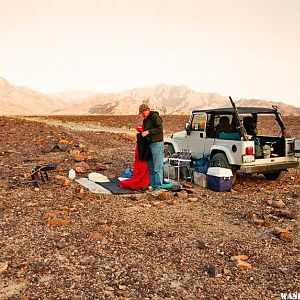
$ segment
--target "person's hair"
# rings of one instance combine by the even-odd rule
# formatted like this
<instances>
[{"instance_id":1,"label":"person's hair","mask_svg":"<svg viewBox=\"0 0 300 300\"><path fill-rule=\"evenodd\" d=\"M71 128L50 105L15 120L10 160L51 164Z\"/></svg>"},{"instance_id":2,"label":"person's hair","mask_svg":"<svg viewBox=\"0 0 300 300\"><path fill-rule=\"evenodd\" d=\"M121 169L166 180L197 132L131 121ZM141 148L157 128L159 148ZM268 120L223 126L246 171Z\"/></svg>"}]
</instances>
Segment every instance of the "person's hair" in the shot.
<instances>
[{"instance_id":1,"label":"person's hair","mask_svg":"<svg viewBox=\"0 0 300 300\"><path fill-rule=\"evenodd\" d=\"M144 103L145 104L141 104L139 107L139 114L140 114L147 110L151 110L150 109L148 105Z\"/></svg>"},{"instance_id":2,"label":"person's hair","mask_svg":"<svg viewBox=\"0 0 300 300\"><path fill-rule=\"evenodd\" d=\"M223 125L228 124L230 123L229 118L228 116L221 116L219 122L219 124L225 124Z\"/></svg>"},{"instance_id":3,"label":"person's hair","mask_svg":"<svg viewBox=\"0 0 300 300\"><path fill-rule=\"evenodd\" d=\"M243 125L247 133L247 134L252 135L256 135L257 133L256 125L252 117L253 116L247 116L243 118Z\"/></svg>"}]
</instances>

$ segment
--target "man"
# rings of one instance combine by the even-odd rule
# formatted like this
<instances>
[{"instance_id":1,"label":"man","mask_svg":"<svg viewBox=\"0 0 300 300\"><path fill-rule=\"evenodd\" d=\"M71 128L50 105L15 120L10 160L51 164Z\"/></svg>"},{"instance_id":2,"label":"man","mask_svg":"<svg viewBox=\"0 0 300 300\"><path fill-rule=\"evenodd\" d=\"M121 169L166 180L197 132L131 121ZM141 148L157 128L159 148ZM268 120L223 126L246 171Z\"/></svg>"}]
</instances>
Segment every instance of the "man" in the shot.
<instances>
[{"instance_id":1,"label":"man","mask_svg":"<svg viewBox=\"0 0 300 300\"><path fill-rule=\"evenodd\" d=\"M161 188L163 185L163 166L164 156L163 135L163 131L162 120L158 112L154 111L150 111L150 107L146 104L142 104L139 108L139 113L143 118L144 131L142 132L142 136L146 138L148 142L151 151L152 157L148 162L150 171L151 183L152 188Z\"/></svg>"}]
</instances>

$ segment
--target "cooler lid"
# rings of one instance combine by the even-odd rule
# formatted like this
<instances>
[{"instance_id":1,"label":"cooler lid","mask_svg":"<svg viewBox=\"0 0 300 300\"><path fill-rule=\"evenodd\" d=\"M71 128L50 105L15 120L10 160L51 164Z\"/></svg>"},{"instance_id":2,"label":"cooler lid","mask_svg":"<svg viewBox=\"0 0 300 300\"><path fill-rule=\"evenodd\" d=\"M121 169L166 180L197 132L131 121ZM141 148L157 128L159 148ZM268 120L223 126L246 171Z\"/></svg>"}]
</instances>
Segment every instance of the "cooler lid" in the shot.
<instances>
[{"instance_id":1,"label":"cooler lid","mask_svg":"<svg viewBox=\"0 0 300 300\"><path fill-rule=\"evenodd\" d=\"M218 167L209 167L207 171L207 175L215 176L220 177L229 177L233 176L232 171L231 169Z\"/></svg>"}]
</instances>

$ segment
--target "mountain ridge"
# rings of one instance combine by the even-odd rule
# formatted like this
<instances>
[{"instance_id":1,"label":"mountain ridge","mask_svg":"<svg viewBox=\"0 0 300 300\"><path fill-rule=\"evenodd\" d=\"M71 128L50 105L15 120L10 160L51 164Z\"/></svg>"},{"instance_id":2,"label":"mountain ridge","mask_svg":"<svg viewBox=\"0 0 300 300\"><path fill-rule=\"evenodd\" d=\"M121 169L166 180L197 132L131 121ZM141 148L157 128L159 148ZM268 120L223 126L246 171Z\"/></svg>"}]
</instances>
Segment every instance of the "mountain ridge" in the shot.
<instances>
[{"instance_id":1,"label":"mountain ridge","mask_svg":"<svg viewBox=\"0 0 300 300\"><path fill-rule=\"evenodd\" d=\"M163 83L152 87L128 89L115 93L99 93L88 91L76 90L72 90L54 94L45 94L23 87L12 85L5 79L0 76L0 114L5 115L36 115L40 114L44 115L59 114L63 115L74 114L97 114L120 115L128 115L137 114L139 105L146 102L153 110L157 110L163 114L188 114L195 109L202 109L224 107L230 105L227 97L217 93L212 93L196 92L188 87L183 85L174 86ZM237 106L271 107L275 104L284 115L300 115L300 108L280 102L256 99L241 99L236 102Z\"/></svg>"}]
</instances>

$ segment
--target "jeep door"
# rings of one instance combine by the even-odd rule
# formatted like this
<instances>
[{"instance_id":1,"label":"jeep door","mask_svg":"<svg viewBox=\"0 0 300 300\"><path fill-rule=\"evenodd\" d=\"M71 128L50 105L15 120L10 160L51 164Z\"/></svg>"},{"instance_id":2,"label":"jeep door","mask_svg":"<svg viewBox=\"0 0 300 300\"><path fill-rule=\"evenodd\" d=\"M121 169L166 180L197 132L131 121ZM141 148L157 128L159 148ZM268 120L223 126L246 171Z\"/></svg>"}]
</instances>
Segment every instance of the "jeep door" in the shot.
<instances>
[{"instance_id":1,"label":"jeep door","mask_svg":"<svg viewBox=\"0 0 300 300\"><path fill-rule=\"evenodd\" d=\"M205 140L206 134L205 130L206 122L206 113L194 113L192 117L190 124L189 133L189 135L187 135L187 145L191 150L193 152L202 153L204 152L205 144Z\"/></svg>"}]
</instances>

